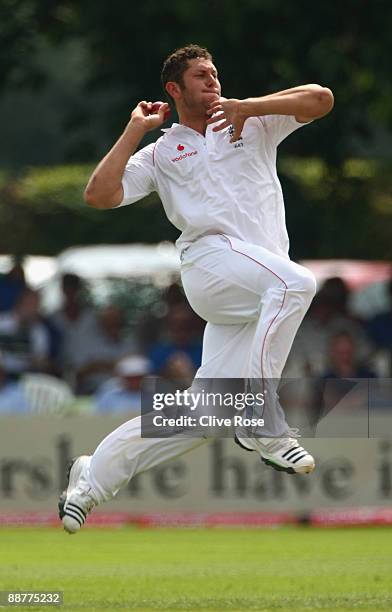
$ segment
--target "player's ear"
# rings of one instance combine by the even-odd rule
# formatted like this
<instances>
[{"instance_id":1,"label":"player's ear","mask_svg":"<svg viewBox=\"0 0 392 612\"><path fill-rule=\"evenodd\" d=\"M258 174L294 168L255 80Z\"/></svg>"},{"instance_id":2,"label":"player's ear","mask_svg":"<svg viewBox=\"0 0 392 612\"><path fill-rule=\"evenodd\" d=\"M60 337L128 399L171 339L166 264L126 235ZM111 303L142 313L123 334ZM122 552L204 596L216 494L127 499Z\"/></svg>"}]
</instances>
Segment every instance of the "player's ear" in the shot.
<instances>
[{"instance_id":1,"label":"player's ear","mask_svg":"<svg viewBox=\"0 0 392 612\"><path fill-rule=\"evenodd\" d=\"M179 98L181 94L181 89L179 85L179 84L173 81L170 81L166 83L165 88L166 92L175 100L179 99Z\"/></svg>"}]
</instances>

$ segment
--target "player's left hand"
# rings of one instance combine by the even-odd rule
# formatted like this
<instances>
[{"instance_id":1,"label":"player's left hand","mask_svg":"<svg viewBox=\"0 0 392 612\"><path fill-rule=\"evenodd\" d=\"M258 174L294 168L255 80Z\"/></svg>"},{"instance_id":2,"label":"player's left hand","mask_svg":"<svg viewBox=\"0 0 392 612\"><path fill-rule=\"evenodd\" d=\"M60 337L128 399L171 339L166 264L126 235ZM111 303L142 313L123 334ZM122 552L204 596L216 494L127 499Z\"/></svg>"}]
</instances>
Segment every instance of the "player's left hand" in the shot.
<instances>
[{"instance_id":1,"label":"player's left hand","mask_svg":"<svg viewBox=\"0 0 392 612\"><path fill-rule=\"evenodd\" d=\"M231 125L232 125L234 131L229 142L233 143L237 141L241 136L242 131L246 118L241 111L241 100L237 99L228 99L220 97L220 99L211 103L207 111L207 115L214 115L207 120L207 124L209 125L220 121L221 123L213 128L213 131L219 131Z\"/></svg>"}]
</instances>

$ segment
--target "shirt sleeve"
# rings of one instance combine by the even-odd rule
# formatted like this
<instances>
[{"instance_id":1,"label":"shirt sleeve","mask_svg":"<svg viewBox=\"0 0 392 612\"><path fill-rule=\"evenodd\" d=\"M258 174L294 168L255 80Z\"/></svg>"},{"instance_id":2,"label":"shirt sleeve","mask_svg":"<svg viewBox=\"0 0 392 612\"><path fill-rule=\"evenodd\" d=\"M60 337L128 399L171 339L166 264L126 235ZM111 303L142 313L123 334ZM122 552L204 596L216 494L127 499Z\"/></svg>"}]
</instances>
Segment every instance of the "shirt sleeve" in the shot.
<instances>
[{"instance_id":1,"label":"shirt sleeve","mask_svg":"<svg viewBox=\"0 0 392 612\"><path fill-rule=\"evenodd\" d=\"M156 189L155 182L155 176L153 158L153 153L155 146L154 142L132 155L127 164L122 179L122 183L124 194L123 200L119 206L124 206L135 202L143 198Z\"/></svg>"},{"instance_id":2,"label":"shirt sleeve","mask_svg":"<svg viewBox=\"0 0 392 612\"><path fill-rule=\"evenodd\" d=\"M294 116L288 115L267 115L259 117L264 129L267 137L274 146L278 146L286 137L299 128L312 122L302 123L297 121Z\"/></svg>"}]
</instances>

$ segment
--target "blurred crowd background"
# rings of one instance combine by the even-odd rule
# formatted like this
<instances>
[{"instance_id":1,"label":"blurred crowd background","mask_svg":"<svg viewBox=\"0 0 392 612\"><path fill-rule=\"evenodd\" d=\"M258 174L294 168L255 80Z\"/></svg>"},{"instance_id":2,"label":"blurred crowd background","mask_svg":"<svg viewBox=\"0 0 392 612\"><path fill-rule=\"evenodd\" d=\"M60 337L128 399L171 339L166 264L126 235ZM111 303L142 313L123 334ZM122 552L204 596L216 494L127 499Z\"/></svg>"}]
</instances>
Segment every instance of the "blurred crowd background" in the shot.
<instances>
[{"instance_id":1,"label":"blurred crowd background","mask_svg":"<svg viewBox=\"0 0 392 612\"><path fill-rule=\"evenodd\" d=\"M75 409L75 405L96 413L140 412L142 382L146 376L157 376L190 384L201 361L204 323L190 308L178 280L162 288L150 303L136 313L114 295L108 296L103 304L96 304L89 290L88 283L75 273L65 273L60 277L61 299L59 307L48 313L41 308L39 291L30 287L26 281L22 261L14 260L11 269L0 277L0 413L50 412ZM330 277L323 282L297 334L284 373L286 379L325 379L390 377L392 349L392 279L385 283L391 305L385 310L363 319L350 310L350 289L341 277ZM136 290L129 284L129 292Z\"/></svg>"},{"instance_id":2,"label":"blurred crowd background","mask_svg":"<svg viewBox=\"0 0 392 612\"><path fill-rule=\"evenodd\" d=\"M336 107L328 117L295 133L281 147L278 168L285 196L287 220L293 260L347 259L389 263L392 258L392 103L390 70L392 5L385 0L311 4L307 1L267 0L233 2L176 0L164 6L151 0L141 3L62 0L56 3L34 0L4 0L1 4L0 59L0 253L15 256L0 278L0 412L59 411L71 406L96 412L138 411L140 403L140 387L145 376L154 375L191 380L200 362L204 323L189 308L176 278L158 288L126 286L97 303L92 285L73 271L61 275L61 301L53 310L44 307L42 294L25 279L24 255L56 256L69 246L173 242L179 234L166 219L156 193L133 206L114 211L92 211L83 203L82 192L92 169L122 131L134 107L140 99L162 100L159 77L163 59L177 47L193 42L209 47L219 70L224 95L231 98L261 95L312 81L332 88ZM359 315L352 305L353 289L341 275L333 273L323 281L295 340L284 375L289 378L391 377L392 327L392 281L385 282L383 304ZM123 293L146 294L143 309ZM158 138L159 133L150 133L142 144Z\"/></svg>"}]
</instances>

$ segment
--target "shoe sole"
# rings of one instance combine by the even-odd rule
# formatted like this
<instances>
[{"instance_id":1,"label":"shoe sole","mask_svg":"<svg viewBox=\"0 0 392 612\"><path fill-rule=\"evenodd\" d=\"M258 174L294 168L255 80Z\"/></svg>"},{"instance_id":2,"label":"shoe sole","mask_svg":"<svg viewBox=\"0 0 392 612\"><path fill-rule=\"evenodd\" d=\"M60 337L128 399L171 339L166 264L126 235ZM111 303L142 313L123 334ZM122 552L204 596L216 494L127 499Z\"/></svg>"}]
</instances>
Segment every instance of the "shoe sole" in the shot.
<instances>
[{"instance_id":1,"label":"shoe sole","mask_svg":"<svg viewBox=\"0 0 392 612\"><path fill-rule=\"evenodd\" d=\"M261 456L260 455L262 462L264 462L267 466L271 467L277 471L285 472L286 473L290 474L294 474L298 473L293 469L294 468L281 466Z\"/></svg>"},{"instance_id":2,"label":"shoe sole","mask_svg":"<svg viewBox=\"0 0 392 612\"><path fill-rule=\"evenodd\" d=\"M68 534L73 534L78 532L85 522L87 515L83 509L73 503L67 501L75 488L76 487L83 470L83 461L88 458L84 454L71 460L67 467L67 475L68 487L61 493L58 503L59 517L63 524L64 529Z\"/></svg>"},{"instance_id":3,"label":"shoe sole","mask_svg":"<svg viewBox=\"0 0 392 612\"><path fill-rule=\"evenodd\" d=\"M74 457L68 464L67 467L67 471L66 475L67 481L67 487L61 494L58 501L58 509L59 519L62 520L65 515L65 513L64 508L67 497L68 486L69 486L70 473L73 466L78 457Z\"/></svg>"},{"instance_id":4,"label":"shoe sole","mask_svg":"<svg viewBox=\"0 0 392 612\"><path fill-rule=\"evenodd\" d=\"M283 472L290 474L307 474L312 472L316 465L310 466L303 471L300 472L291 467L282 466L276 463L270 459L264 457L260 454L261 461L265 463L268 466L278 471ZM255 452L255 449L250 449L243 445L237 437L236 435L234 438L235 443L242 449L248 452Z\"/></svg>"}]
</instances>

